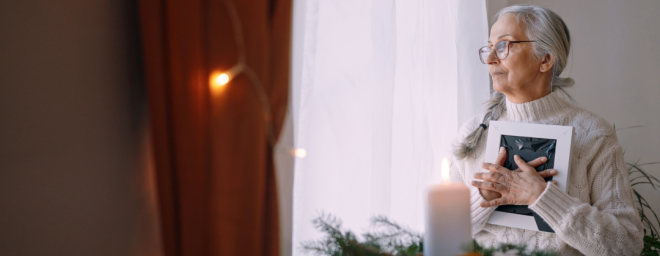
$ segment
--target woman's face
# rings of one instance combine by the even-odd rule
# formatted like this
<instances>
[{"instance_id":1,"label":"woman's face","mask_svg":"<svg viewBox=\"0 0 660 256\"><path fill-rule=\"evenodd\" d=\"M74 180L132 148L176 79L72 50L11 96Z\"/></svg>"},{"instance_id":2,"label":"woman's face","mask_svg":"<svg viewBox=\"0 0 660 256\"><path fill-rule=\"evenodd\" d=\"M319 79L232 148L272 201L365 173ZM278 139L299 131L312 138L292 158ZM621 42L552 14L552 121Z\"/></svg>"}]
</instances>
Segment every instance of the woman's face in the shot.
<instances>
[{"instance_id":1,"label":"woman's face","mask_svg":"<svg viewBox=\"0 0 660 256\"><path fill-rule=\"evenodd\" d=\"M489 66L489 72L492 77L494 90L505 94L509 100L517 103L521 103L540 98L548 94L550 89L548 75L549 66L543 64L548 60L538 59L533 55L532 50L534 42L527 42L510 44L508 56L501 60L497 56L494 49L494 45L501 41L528 41L530 40L525 33L525 24L522 22L518 23L514 15L508 14L499 18L496 23L492 26L488 45L492 50L486 61Z\"/></svg>"}]
</instances>

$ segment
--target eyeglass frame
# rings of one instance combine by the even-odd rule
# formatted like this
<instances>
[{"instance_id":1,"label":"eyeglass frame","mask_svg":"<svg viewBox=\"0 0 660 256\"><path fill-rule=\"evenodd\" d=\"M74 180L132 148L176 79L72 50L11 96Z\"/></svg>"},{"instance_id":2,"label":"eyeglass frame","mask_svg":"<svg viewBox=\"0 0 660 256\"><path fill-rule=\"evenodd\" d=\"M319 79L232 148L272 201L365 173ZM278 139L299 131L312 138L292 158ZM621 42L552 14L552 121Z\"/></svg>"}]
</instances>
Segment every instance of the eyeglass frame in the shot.
<instances>
[{"instance_id":1,"label":"eyeglass frame","mask_svg":"<svg viewBox=\"0 0 660 256\"><path fill-rule=\"evenodd\" d=\"M527 42L536 42L536 40L526 41L511 41L503 40L494 45L496 45L503 42L508 42L505 56L501 58L498 56L497 51L495 51L498 58L498 59L502 60L508 57L508 55L510 51L510 45L513 44ZM484 46L480 48L479 47L478 55L479 53L479 58L483 64L488 64L486 60L482 58L481 53L482 49L486 48L492 52L492 49L488 46Z\"/></svg>"}]
</instances>

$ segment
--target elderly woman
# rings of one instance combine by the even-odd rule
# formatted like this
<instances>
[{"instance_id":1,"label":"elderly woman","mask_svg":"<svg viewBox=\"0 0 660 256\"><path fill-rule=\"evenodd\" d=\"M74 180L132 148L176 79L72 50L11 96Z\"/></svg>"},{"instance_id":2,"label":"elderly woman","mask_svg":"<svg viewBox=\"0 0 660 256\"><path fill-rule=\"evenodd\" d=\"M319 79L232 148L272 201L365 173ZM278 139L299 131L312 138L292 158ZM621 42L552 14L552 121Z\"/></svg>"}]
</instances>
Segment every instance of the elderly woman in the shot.
<instances>
[{"instance_id":1,"label":"elderly woman","mask_svg":"<svg viewBox=\"0 0 660 256\"><path fill-rule=\"evenodd\" d=\"M545 8L534 6L513 6L502 9L497 15L487 46L480 50L481 61L489 66L489 71L492 77L494 92L486 112L463 125L459 134L452 163L452 179L469 185L471 192L473 235L476 241L483 246L495 246L501 243L526 244L529 249L555 250L562 255L638 255L643 247L642 225L635 208L630 184L623 158L623 152L612 126L607 121L561 98L557 90L574 84L572 79L559 77L567 63L570 46L570 35L565 23L557 14ZM519 157L514 157L519 169L511 171L503 167L506 151L501 149L496 163L484 163L484 146L490 120L570 126L575 128L567 193L561 190L552 182L545 182L543 178L556 175L558 171L550 169L538 173L534 168L548 160L540 157L527 163ZM543 219L556 233L550 233L533 231L488 224L488 218L498 205L526 205Z\"/></svg>"}]
</instances>

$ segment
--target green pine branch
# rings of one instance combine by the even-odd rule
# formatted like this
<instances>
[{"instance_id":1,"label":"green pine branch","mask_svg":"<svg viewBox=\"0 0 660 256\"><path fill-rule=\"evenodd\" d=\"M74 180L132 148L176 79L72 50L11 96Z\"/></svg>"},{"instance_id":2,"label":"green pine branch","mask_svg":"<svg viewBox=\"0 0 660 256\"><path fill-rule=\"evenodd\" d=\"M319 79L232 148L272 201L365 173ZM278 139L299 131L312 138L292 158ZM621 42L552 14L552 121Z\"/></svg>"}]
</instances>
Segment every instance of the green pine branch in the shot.
<instances>
[{"instance_id":1,"label":"green pine branch","mask_svg":"<svg viewBox=\"0 0 660 256\"><path fill-rule=\"evenodd\" d=\"M628 172L630 181L636 201L637 209L644 228L643 233L644 231L644 247L640 255L645 256L660 256L660 241L657 224L653 224L652 220L655 220L656 223L660 223L658 216L654 210L649 204L647 200L641 195L637 189L638 185L650 185L655 191L660 184L660 180L642 169L643 166L650 166L659 164L659 162L644 163L640 164L638 159L635 163L626 163L628 167ZM631 126L617 129L615 125L613 125L615 131L632 128L638 128L644 126Z\"/></svg>"},{"instance_id":2,"label":"green pine branch","mask_svg":"<svg viewBox=\"0 0 660 256\"><path fill-rule=\"evenodd\" d=\"M317 255L332 256L418 256L423 254L423 235L401 226L391 221L383 216L376 216L371 219L372 227L375 231L370 231L363 234L364 239L361 242L353 232L342 230L340 220L333 216L328 214L320 214L322 215L313 220L314 225L326 235L323 239L315 241L311 241L303 243L303 251ZM473 241L471 246L467 246L465 250L466 255L472 253L487 256L493 256L499 253L514 252L515 255L524 256L556 256L557 254L551 251L534 251L528 254L525 247L516 245L504 244L494 248L483 248Z\"/></svg>"}]
</instances>

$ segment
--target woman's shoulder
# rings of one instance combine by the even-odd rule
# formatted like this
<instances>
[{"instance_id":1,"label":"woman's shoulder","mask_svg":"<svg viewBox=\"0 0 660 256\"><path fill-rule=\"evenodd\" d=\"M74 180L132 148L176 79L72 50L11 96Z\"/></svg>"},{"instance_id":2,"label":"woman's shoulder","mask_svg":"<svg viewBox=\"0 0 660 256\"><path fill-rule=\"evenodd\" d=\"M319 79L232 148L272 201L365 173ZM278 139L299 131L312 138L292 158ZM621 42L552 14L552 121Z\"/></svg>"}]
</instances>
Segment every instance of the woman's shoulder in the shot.
<instances>
[{"instance_id":1,"label":"woman's shoulder","mask_svg":"<svg viewBox=\"0 0 660 256\"><path fill-rule=\"evenodd\" d=\"M575 131L578 136L581 135L595 138L615 136L615 132L614 125L610 123L602 117L582 107L573 105L572 115L570 115L569 124L575 128Z\"/></svg>"}]
</instances>

